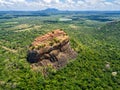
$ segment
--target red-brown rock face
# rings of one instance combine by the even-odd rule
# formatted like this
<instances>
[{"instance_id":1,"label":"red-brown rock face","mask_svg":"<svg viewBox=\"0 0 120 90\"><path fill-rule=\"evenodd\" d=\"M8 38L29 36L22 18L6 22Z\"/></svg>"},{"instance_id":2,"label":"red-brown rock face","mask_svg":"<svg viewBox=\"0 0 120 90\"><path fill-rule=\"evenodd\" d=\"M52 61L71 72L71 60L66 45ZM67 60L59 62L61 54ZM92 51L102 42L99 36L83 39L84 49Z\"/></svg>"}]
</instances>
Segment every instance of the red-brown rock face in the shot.
<instances>
[{"instance_id":1,"label":"red-brown rock face","mask_svg":"<svg viewBox=\"0 0 120 90\"><path fill-rule=\"evenodd\" d=\"M27 61L31 63L37 63L37 65L42 66L49 66L49 65L53 67L54 68L59 69L61 67L65 66L70 59L72 59L76 58L77 54L74 50L70 47L69 38L65 32L61 30L56 30L54 31L53 31L49 33L42 36L36 38L29 48L28 54L27 57Z\"/></svg>"}]
</instances>

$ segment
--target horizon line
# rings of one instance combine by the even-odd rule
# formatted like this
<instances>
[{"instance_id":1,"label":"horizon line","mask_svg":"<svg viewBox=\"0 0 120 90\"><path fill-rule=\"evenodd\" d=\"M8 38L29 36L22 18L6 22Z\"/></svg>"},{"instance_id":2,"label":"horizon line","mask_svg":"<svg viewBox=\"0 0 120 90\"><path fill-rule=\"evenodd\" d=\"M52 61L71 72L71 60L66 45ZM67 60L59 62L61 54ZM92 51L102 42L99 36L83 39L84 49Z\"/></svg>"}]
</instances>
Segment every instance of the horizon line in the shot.
<instances>
[{"instance_id":1,"label":"horizon line","mask_svg":"<svg viewBox=\"0 0 120 90\"><path fill-rule=\"evenodd\" d=\"M120 10L57 10L59 11L63 11L76 12L83 12L90 11L90 12L94 11L92 12L97 11L102 12L105 11L113 12L111 11L116 12L116 11L120 12ZM0 10L0 12L9 11L16 11L17 12L18 11L27 12L34 11L32 12L39 11L43 11L47 9L42 9L44 10Z\"/></svg>"}]
</instances>

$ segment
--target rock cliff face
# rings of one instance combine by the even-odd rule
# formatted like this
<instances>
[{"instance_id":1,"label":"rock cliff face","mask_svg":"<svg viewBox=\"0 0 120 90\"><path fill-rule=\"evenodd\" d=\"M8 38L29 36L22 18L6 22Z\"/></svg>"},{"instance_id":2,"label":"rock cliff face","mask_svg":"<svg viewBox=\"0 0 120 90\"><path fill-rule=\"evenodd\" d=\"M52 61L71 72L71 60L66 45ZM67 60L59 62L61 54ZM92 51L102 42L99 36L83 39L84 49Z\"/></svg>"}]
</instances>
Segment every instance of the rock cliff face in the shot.
<instances>
[{"instance_id":1,"label":"rock cliff face","mask_svg":"<svg viewBox=\"0 0 120 90\"><path fill-rule=\"evenodd\" d=\"M61 30L55 30L51 32L42 36L36 38L32 44L30 45L27 57L27 61L31 63L37 63L37 65L42 66L52 66L54 68L59 69L61 67L65 66L68 62L71 58L72 59L76 58L77 54L70 46L69 38L65 32Z\"/></svg>"}]
</instances>

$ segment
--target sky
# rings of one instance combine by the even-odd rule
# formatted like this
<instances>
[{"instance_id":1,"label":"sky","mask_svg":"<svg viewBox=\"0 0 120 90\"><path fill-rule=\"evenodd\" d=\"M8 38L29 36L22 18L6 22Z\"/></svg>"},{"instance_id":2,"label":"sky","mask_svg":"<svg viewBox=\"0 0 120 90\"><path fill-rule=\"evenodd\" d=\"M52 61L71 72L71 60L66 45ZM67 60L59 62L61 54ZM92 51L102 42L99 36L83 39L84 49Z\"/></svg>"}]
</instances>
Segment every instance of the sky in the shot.
<instances>
[{"instance_id":1,"label":"sky","mask_svg":"<svg viewBox=\"0 0 120 90\"><path fill-rule=\"evenodd\" d=\"M105 10L110 11L119 10L120 12L120 0L0 0L0 11L8 11L12 10L15 11L13 10L18 11L31 11L42 10L48 8L54 8L62 10L82 11L87 10L94 10L107 11Z\"/></svg>"}]
</instances>

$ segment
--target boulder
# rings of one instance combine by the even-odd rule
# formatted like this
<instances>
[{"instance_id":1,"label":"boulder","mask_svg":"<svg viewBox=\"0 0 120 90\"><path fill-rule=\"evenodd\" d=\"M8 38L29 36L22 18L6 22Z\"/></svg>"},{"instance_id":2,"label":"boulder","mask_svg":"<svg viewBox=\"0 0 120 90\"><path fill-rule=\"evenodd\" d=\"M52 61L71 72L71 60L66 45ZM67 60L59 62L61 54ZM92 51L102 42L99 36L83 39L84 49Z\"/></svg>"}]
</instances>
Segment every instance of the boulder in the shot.
<instances>
[{"instance_id":1,"label":"boulder","mask_svg":"<svg viewBox=\"0 0 120 90\"><path fill-rule=\"evenodd\" d=\"M48 67L50 64L53 68L58 69L66 65L69 61L69 60L73 59L77 57L77 53L72 49L70 45L70 41L68 35L63 31L59 29L57 30L55 30L46 34L42 36L37 37L32 43L29 47L29 49L27 55L27 61L32 64L37 64L37 62L39 66L44 66Z\"/></svg>"}]
</instances>

